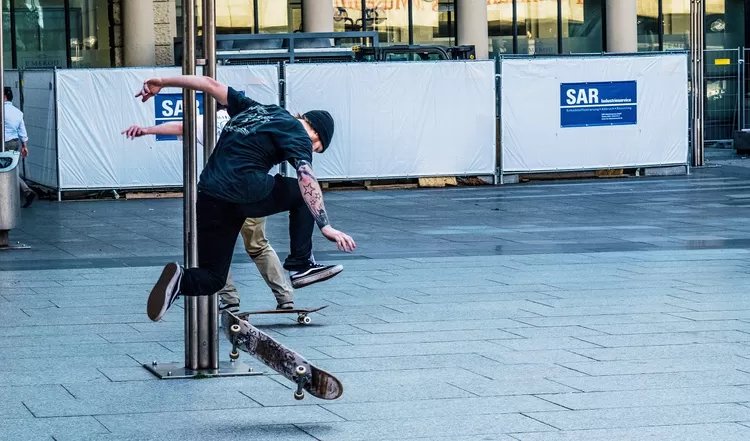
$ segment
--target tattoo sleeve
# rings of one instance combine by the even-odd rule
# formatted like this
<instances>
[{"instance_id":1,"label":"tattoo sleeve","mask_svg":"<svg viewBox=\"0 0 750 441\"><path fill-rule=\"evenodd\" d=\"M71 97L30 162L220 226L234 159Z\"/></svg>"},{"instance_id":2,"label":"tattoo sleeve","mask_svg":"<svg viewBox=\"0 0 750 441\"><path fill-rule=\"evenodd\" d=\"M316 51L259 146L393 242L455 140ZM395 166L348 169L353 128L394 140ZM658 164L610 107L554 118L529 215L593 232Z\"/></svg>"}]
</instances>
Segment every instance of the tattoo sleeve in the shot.
<instances>
[{"instance_id":1,"label":"tattoo sleeve","mask_svg":"<svg viewBox=\"0 0 750 441\"><path fill-rule=\"evenodd\" d=\"M302 195L318 226L321 229L329 224L328 216L323 201L322 192L309 162L303 160L295 162L295 166L298 177L298 181Z\"/></svg>"}]
</instances>

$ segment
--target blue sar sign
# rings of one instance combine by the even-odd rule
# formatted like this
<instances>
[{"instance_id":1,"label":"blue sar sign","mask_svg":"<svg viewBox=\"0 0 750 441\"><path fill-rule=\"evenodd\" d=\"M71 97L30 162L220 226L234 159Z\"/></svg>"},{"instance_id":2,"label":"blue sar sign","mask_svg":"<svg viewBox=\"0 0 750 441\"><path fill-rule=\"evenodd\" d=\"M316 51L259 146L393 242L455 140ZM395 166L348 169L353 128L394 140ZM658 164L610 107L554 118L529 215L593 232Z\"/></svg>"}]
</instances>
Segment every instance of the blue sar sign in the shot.
<instances>
[{"instance_id":1,"label":"blue sar sign","mask_svg":"<svg viewBox=\"0 0 750 441\"><path fill-rule=\"evenodd\" d=\"M572 83L561 83L560 88L560 97L561 127L579 127L625 125L637 125L637 81L621 81L619 82Z\"/></svg>"},{"instance_id":2,"label":"blue sar sign","mask_svg":"<svg viewBox=\"0 0 750 441\"><path fill-rule=\"evenodd\" d=\"M155 124L159 125L167 122L182 121L184 108L182 93L166 93L156 95L154 99L155 113ZM196 95L197 98L196 103L198 115L203 115L203 94L199 92ZM155 137L157 141L162 141L177 140L177 136L159 135Z\"/></svg>"}]
</instances>

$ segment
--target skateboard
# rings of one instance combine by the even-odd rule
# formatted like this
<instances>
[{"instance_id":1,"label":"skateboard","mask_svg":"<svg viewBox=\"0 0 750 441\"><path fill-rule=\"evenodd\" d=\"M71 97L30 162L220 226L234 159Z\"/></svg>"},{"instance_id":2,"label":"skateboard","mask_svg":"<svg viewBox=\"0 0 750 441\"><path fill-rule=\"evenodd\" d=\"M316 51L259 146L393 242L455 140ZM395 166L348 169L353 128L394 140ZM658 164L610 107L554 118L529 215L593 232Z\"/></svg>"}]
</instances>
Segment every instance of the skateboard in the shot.
<instances>
[{"instance_id":1,"label":"skateboard","mask_svg":"<svg viewBox=\"0 0 750 441\"><path fill-rule=\"evenodd\" d=\"M313 365L299 354L283 345L246 321L247 313L234 314L228 311L222 311L222 322L225 335L233 346L229 356L233 361L239 358L239 349L252 355L283 376L297 385L294 395L295 399L300 400L304 398L304 390L312 395L321 399L334 400L340 397L343 392L343 384L331 374Z\"/></svg>"},{"instance_id":2,"label":"skateboard","mask_svg":"<svg viewBox=\"0 0 750 441\"><path fill-rule=\"evenodd\" d=\"M245 312L241 313L242 318L246 318L246 316L256 314L273 314L294 313L298 313L297 323L302 324L310 324L313 320L307 315L310 313L319 311L328 307L330 305L326 305L321 307L312 309L279 309Z\"/></svg>"}]
</instances>

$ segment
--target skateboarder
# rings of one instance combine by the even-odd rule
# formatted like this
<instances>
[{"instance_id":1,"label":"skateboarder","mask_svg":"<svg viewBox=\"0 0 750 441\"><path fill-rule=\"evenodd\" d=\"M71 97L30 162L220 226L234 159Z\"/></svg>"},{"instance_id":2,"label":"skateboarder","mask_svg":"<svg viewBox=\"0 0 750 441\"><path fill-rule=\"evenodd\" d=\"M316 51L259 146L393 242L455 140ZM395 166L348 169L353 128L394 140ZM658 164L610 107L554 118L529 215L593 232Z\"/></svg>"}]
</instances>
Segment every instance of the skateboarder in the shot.
<instances>
[{"instance_id":1,"label":"skateboarder","mask_svg":"<svg viewBox=\"0 0 750 441\"><path fill-rule=\"evenodd\" d=\"M294 309L293 290L285 276L285 272L277 254L265 236L265 218L247 218L243 224L241 232L246 251L257 267L267 285L272 291L276 299L278 309ZM131 139L147 135L170 135L182 137L183 133L183 122L175 121L148 127L133 125L121 132ZM219 310L228 310L235 313L239 312L240 300L240 295L233 281L230 269L225 286L217 293L220 299ZM217 142L220 137L223 128L230 119L226 107L217 103ZM199 153L203 151L203 121L199 116L196 127L196 139ZM339 264L335 270L344 270Z\"/></svg>"},{"instance_id":2,"label":"skateboarder","mask_svg":"<svg viewBox=\"0 0 750 441\"><path fill-rule=\"evenodd\" d=\"M357 245L350 236L332 227L324 205L322 193L311 165L313 152L322 153L329 147L334 130L334 120L328 112L317 109L295 117L278 105L264 105L244 96L236 90L203 75L147 79L136 96L145 102L160 92L163 87L189 88L211 95L220 104L227 106L230 120L225 126L217 145L201 174L198 185L197 206L198 267L185 269L175 262L166 265L149 296L147 307L148 316L154 321L160 320L179 295L191 296L212 295L224 286L230 266L236 239L246 218L264 217L285 211L289 212L290 253L283 266L291 273L291 280L306 284L315 283L332 277L336 265L319 265L312 260L312 233L316 223L325 238L336 243L340 250L351 253ZM297 179L268 175L269 169L286 160L297 170Z\"/></svg>"}]
</instances>

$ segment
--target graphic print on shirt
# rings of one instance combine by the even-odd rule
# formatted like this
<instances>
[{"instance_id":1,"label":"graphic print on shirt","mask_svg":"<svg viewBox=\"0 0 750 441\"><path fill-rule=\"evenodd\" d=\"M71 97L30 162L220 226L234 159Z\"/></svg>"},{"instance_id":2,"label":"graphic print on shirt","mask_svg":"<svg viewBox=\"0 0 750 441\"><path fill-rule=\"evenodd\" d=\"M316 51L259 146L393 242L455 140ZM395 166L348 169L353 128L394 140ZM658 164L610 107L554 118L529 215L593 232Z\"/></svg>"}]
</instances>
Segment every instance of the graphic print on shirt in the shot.
<instances>
[{"instance_id":1,"label":"graphic print on shirt","mask_svg":"<svg viewBox=\"0 0 750 441\"><path fill-rule=\"evenodd\" d=\"M231 133L235 133L246 136L254 134L259 126L270 122L272 118L269 114L268 110L262 105L256 105L249 107L239 114L238 114L224 126L224 131Z\"/></svg>"}]
</instances>

